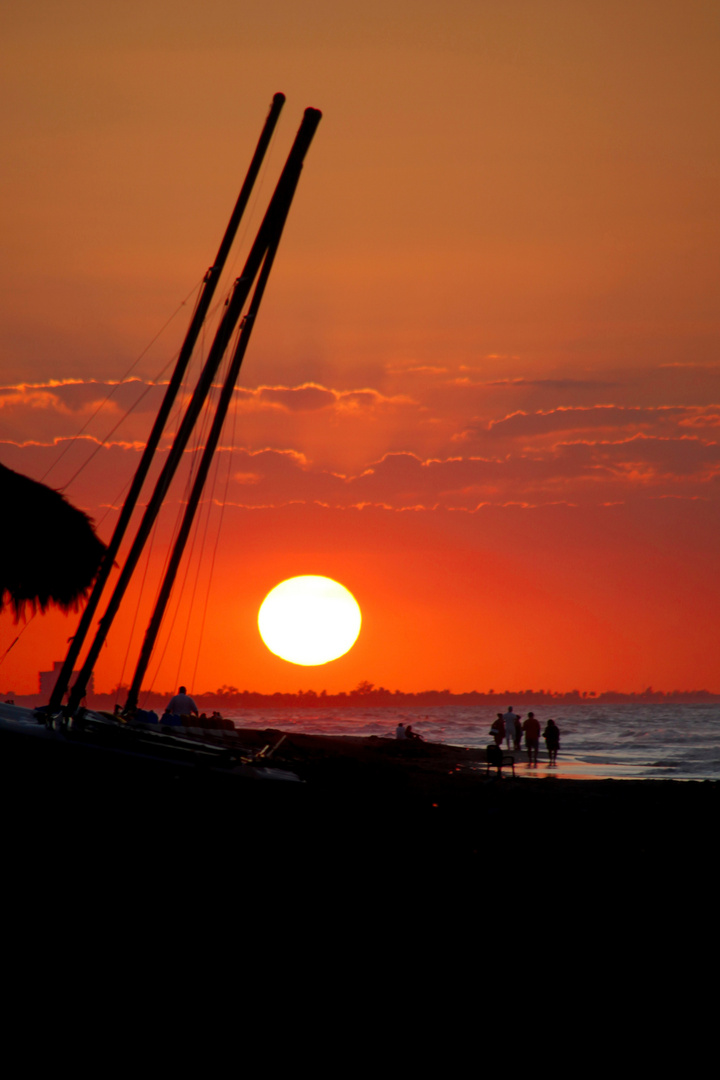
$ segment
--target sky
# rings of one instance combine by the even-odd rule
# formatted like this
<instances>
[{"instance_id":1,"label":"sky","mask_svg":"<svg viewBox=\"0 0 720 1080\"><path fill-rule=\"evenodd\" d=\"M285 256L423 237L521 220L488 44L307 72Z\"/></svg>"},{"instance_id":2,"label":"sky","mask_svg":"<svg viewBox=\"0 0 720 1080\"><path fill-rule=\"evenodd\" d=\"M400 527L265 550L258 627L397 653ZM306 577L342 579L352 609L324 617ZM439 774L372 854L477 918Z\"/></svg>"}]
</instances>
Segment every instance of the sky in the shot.
<instances>
[{"instance_id":1,"label":"sky","mask_svg":"<svg viewBox=\"0 0 720 1080\"><path fill-rule=\"evenodd\" d=\"M154 417L201 280L214 257L274 92L288 100L222 291L223 298L242 263L306 105L323 110L236 392L179 600L147 674L153 688L345 691L362 681L400 689L717 689L720 379L718 277L718 131L720 12L714 0L386 0L238 2L27 0L0 13L1 159L0 462L61 490L91 516L106 541ZM270 654L257 634L256 613L267 591L299 573L333 576L353 592L364 614L360 638L347 656L318 668L297 667ZM129 680L187 476L174 486L161 524L95 670L102 691ZM0 688L33 693L39 671L62 657L78 617L54 612L17 626L9 612L0 616L0 654L24 631L0 667Z\"/></svg>"}]
</instances>

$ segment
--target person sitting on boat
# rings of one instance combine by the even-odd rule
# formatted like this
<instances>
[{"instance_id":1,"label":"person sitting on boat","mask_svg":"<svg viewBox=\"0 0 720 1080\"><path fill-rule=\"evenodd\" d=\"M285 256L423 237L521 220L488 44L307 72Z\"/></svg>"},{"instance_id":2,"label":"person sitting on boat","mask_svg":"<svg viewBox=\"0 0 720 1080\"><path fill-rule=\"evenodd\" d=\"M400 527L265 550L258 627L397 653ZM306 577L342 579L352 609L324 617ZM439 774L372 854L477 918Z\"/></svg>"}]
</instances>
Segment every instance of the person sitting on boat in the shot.
<instances>
[{"instance_id":1,"label":"person sitting on boat","mask_svg":"<svg viewBox=\"0 0 720 1080\"><path fill-rule=\"evenodd\" d=\"M190 715L198 716L198 709L192 697L187 694L185 686L180 686L179 691L170 701L167 706L165 712L168 714L179 716Z\"/></svg>"}]
</instances>

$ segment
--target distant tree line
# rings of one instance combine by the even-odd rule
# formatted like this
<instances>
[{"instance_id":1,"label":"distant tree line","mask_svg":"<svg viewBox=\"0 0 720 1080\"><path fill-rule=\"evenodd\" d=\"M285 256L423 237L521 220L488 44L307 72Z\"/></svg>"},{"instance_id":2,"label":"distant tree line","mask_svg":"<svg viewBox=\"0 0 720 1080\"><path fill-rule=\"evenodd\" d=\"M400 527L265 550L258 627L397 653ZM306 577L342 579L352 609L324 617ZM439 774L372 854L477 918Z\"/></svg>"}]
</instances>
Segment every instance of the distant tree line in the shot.
<instances>
[{"instance_id":1,"label":"distant tree line","mask_svg":"<svg viewBox=\"0 0 720 1080\"><path fill-rule=\"evenodd\" d=\"M612 690L599 693L574 689L570 691L557 691L542 689L472 691L465 693L452 693L449 689L425 691L414 693L388 689L363 680L352 691L333 694L311 690L285 693L264 694L240 689L231 685L224 685L214 692L194 693L194 698L200 711L251 709L267 707L304 707L315 709L366 706L422 707L443 706L498 707L564 704L683 703L720 703L720 693L706 690L676 690L665 692L648 687L644 691L633 693ZM124 704L127 697L127 687L118 687L112 693L91 695L87 703L91 708L113 710L115 703ZM163 709L175 691L141 694L143 708ZM37 695L18 695L6 690L0 697L4 701L9 699L29 707L46 703Z\"/></svg>"},{"instance_id":2,"label":"distant tree line","mask_svg":"<svg viewBox=\"0 0 720 1080\"><path fill-rule=\"evenodd\" d=\"M313 709L367 706L421 707L444 706L522 706L562 704L679 703L720 703L720 693L703 690L674 690L666 693L649 687L635 694L612 690L600 693L579 690L559 691L540 689L471 691L464 693L453 693L448 689L423 691L415 693L391 690L364 680L351 691L332 694L326 691L300 690L295 693L264 694L240 689L231 685L224 685L214 692L197 693L193 695L200 711L250 709L266 707L304 707ZM90 704L96 708L112 708L116 701L125 702L126 690L122 688L112 694L95 694ZM166 692L143 695L144 707L162 709L173 694Z\"/></svg>"}]
</instances>

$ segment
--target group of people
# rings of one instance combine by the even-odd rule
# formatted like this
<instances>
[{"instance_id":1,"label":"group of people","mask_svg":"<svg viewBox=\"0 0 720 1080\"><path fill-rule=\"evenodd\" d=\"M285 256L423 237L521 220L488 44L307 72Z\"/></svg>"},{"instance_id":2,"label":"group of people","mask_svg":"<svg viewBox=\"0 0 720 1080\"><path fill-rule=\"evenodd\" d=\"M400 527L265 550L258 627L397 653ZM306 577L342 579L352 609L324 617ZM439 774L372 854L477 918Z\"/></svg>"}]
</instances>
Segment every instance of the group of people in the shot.
<instances>
[{"instance_id":1,"label":"group of people","mask_svg":"<svg viewBox=\"0 0 720 1080\"><path fill-rule=\"evenodd\" d=\"M505 738L508 750L520 751L523 734L525 738L525 743L529 758L529 764L537 766L539 743L541 735L541 726L533 712L529 712L525 721L521 723L521 717L515 713L510 705L505 713L498 713L489 733L494 737L496 747L501 747ZM553 719L549 719L542 734L548 753L550 765L555 765L560 743L560 731Z\"/></svg>"}]
</instances>

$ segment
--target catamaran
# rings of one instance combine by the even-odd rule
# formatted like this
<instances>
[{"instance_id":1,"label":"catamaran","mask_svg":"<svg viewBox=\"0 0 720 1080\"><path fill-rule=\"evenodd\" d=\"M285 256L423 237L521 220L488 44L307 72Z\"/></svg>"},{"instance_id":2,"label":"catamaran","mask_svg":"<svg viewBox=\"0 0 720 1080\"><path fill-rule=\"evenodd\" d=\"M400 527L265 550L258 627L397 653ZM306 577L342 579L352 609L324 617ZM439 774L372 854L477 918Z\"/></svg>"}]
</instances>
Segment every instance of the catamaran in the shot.
<instances>
[{"instance_id":1,"label":"catamaran","mask_svg":"<svg viewBox=\"0 0 720 1080\"><path fill-rule=\"evenodd\" d=\"M256 778L297 779L293 775L267 766L266 759L277 747L265 747L258 752L244 752L237 744L234 726L213 721L200 728L156 723L157 718L138 707L139 695L223 427L307 153L322 115L318 109L307 108L291 149L241 273L233 285L213 341L189 401L94 636L72 685L73 675L157 449L171 413L285 101L283 93L275 95L239 195L212 266L208 269L174 370L79 623L57 677L49 702L35 711L0 704L0 733L29 734L36 738L67 740L79 744L190 764L202 759L205 765ZM178 531L147 629L125 704L113 713L97 712L82 706L90 677L199 418L239 323L239 331Z\"/></svg>"}]
</instances>

